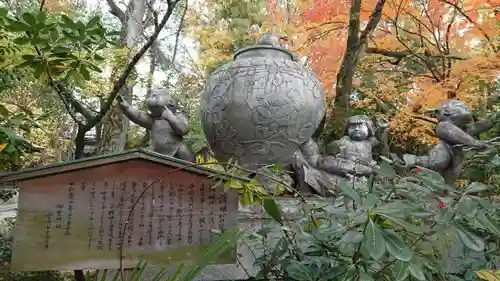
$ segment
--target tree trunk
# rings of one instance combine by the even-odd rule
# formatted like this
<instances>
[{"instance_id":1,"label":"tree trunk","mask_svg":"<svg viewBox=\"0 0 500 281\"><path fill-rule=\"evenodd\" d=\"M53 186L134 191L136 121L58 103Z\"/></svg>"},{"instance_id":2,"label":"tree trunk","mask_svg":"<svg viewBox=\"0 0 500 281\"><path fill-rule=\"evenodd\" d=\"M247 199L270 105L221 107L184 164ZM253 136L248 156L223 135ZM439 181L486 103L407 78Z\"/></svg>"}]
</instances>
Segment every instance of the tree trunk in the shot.
<instances>
[{"instance_id":1,"label":"tree trunk","mask_svg":"<svg viewBox=\"0 0 500 281\"><path fill-rule=\"evenodd\" d=\"M337 75L336 90L333 112L328 123L327 128L330 133L324 138L327 143L342 136L347 119L350 114L350 107L349 103L352 92L352 84L356 68L360 60L366 49L369 38L381 19L382 14L382 10L386 0L379 0L376 5L364 30L361 32L360 28L361 24L360 14L361 10L361 0L352 0L349 14L350 16L349 20L348 35L346 49L341 66Z\"/></svg>"},{"instance_id":2,"label":"tree trunk","mask_svg":"<svg viewBox=\"0 0 500 281\"><path fill-rule=\"evenodd\" d=\"M99 153L117 152L122 151L126 146L128 135L129 120L124 117L118 105L114 105L103 120L100 140L99 145ZM127 47L131 51L126 63L130 61L133 50L140 44L138 44L143 37L143 20L145 15L147 0L130 0L126 10L122 16L118 16L122 23L122 30L123 34L122 41L123 46ZM133 85L127 83L120 92L121 96L130 102L132 101L133 91ZM108 0L108 3L115 3ZM115 72L120 72L116 68ZM113 12L112 4L110 6Z\"/></svg>"}]
</instances>

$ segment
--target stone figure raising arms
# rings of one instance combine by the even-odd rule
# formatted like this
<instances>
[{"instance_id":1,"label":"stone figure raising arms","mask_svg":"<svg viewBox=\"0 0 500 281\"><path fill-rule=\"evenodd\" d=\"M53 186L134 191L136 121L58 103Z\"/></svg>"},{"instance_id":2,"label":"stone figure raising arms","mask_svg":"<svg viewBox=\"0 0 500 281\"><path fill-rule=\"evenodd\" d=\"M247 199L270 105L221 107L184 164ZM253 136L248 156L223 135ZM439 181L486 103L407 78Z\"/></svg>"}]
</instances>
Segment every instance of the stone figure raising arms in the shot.
<instances>
[{"instance_id":1,"label":"stone figure raising arms","mask_svg":"<svg viewBox=\"0 0 500 281\"><path fill-rule=\"evenodd\" d=\"M179 111L178 102L175 98L163 89L154 89L146 100L148 112L137 109L118 96L119 105L121 110L127 118L136 124L150 131L152 145L153 151L170 156L195 163L195 154L189 146L183 142L183 138L189 131L189 124L187 118Z\"/></svg>"},{"instance_id":2,"label":"stone figure raising arms","mask_svg":"<svg viewBox=\"0 0 500 281\"><path fill-rule=\"evenodd\" d=\"M403 155L404 163L409 167L417 165L431 169L440 173L448 184L454 184L458 178L462 169L464 156L463 148L471 148L484 149L489 146L487 142L476 139L475 136L490 129L493 125L490 119L487 119L475 122L471 112L467 106L461 101L457 100L448 100L443 102L438 110L438 124L436 128L436 135L440 141L434 146L430 150L427 155L419 156L408 154Z\"/></svg>"}]
</instances>

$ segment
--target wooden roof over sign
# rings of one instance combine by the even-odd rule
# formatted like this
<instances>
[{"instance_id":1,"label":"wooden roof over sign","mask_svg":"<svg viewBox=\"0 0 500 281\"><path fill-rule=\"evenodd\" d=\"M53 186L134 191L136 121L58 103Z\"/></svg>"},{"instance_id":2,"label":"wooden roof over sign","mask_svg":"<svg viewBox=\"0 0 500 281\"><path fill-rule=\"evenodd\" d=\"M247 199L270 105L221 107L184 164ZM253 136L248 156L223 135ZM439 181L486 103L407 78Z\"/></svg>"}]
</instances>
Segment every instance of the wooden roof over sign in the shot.
<instances>
[{"instance_id":1,"label":"wooden roof over sign","mask_svg":"<svg viewBox=\"0 0 500 281\"><path fill-rule=\"evenodd\" d=\"M134 149L117 153L61 162L44 166L24 169L17 171L0 174L0 183L19 181L34 178L42 177L71 171L121 162L137 159L149 161L176 168L184 168L184 170L207 176L211 176L217 174L228 177L234 177L226 173L197 164L151 151L140 149ZM245 180L245 178L240 178L241 180Z\"/></svg>"}]
</instances>

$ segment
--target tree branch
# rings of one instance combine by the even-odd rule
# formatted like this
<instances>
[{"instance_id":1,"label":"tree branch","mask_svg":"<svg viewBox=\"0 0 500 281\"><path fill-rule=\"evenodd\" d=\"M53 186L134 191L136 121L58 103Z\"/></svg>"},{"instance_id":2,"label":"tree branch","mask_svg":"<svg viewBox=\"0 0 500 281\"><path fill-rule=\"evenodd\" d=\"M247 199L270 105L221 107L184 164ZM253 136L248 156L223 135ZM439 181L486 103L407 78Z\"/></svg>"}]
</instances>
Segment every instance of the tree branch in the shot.
<instances>
[{"instance_id":1,"label":"tree branch","mask_svg":"<svg viewBox=\"0 0 500 281\"><path fill-rule=\"evenodd\" d=\"M348 107L348 97L352 89L352 81L355 70L359 60L367 44L368 38L378 24L381 18L382 10L386 0L378 0L376 6L370 16L368 24L359 37L360 25L360 18L361 0L353 0L350 11L349 29L346 50L340 70L337 76L337 83L335 100L335 104L341 107Z\"/></svg>"},{"instance_id":2,"label":"tree branch","mask_svg":"<svg viewBox=\"0 0 500 281\"><path fill-rule=\"evenodd\" d=\"M400 29L397 23L398 21L399 15L399 13L393 21L395 28L395 32L396 38L400 44L404 46L412 55L413 56L419 59L428 69L431 73L435 80L439 82L441 80L426 58L413 51L401 36L399 32Z\"/></svg>"},{"instance_id":3,"label":"tree branch","mask_svg":"<svg viewBox=\"0 0 500 281\"><path fill-rule=\"evenodd\" d=\"M380 20L382 15L382 11L385 3L385 0L378 0L375 8L371 14L367 25L363 31L360 37L360 42L367 42L367 40L368 36L372 33L377 26Z\"/></svg>"},{"instance_id":4,"label":"tree branch","mask_svg":"<svg viewBox=\"0 0 500 281\"><path fill-rule=\"evenodd\" d=\"M440 1L449 5L453 7L465 18L472 24L482 33L484 38L486 39L488 44L491 48L493 52L497 52L497 48L496 47L493 43L490 36L489 36L481 26L477 25L475 21L472 20L458 5L453 3L446 0L440 0Z\"/></svg>"},{"instance_id":5,"label":"tree branch","mask_svg":"<svg viewBox=\"0 0 500 281\"><path fill-rule=\"evenodd\" d=\"M366 49L366 53L383 55L383 56L401 59L406 57L412 55L412 53L408 51L393 51L381 49L373 47L369 47ZM457 60L465 60L465 58L460 57L456 56L446 55L445 58L447 58ZM437 57L441 58L441 56L437 56L431 55L431 57Z\"/></svg>"},{"instance_id":6,"label":"tree branch","mask_svg":"<svg viewBox=\"0 0 500 281\"><path fill-rule=\"evenodd\" d=\"M311 27L307 27L304 29L308 31L311 30L316 29L326 25L338 24L343 26L341 27L345 27L345 22L341 21L329 21Z\"/></svg>"},{"instance_id":7,"label":"tree branch","mask_svg":"<svg viewBox=\"0 0 500 281\"><path fill-rule=\"evenodd\" d=\"M188 7L188 1L186 0L184 7L179 24L178 28L176 32L175 41L172 57L171 62L171 66L174 66L175 59L176 59L179 41L179 40L182 30L184 23L185 18ZM172 73L174 72L170 71L167 77L167 82L170 82L172 75Z\"/></svg>"},{"instance_id":8,"label":"tree branch","mask_svg":"<svg viewBox=\"0 0 500 281\"><path fill-rule=\"evenodd\" d=\"M438 124L438 120L434 118L423 116L418 115L406 112L403 112L406 114L416 119L417 119L428 122L434 124Z\"/></svg>"},{"instance_id":9,"label":"tree branch","mask_svg":"<svg viewBox=\"0 0 500 281\"><path fill-rule=\"evenodd\" d=\"M118 6L115 2L114 0L106 0L111 11L111 14L115 16L119 19L122 24L125 24L126 22L126 15Z\"/></svg>"},{"instance_id":10,"label":"tree branch","mask_svg":"<svg viewBox=\"0 0 500 281\"><path fill-rule=\"evenodd\" d=\"M158 38L159 34L166 24L179 0L174 1L172 0L168 0L168 7L158 27L159 28L155 28L155 32L150 36L148 40L142 48L136 53L127 66L125 70L121 75L114 85L105 102L102 106L98 114L91 120L86 124L86 128L90 129L99 123L112 106L113 102L126 82L128 77L135 67L138 62L151 46L156 39Z\"/></svg>"},{"instance_id":11,"label":"tree branch","mask_svg":"<svg viewBox=\"0 0 500 281\"><path fill-rule=\"evenodd\" d=\"M328 36L331 32L345 29L345 26L338 26L330 28L321 31L320 32L314 33L306 39L306 41L299 46L297 50L299 51L310 45L315 42L324 38Z\"/></svg>"},{"instance_id":12,"label":"tree branch","mask_svg":"<svg viewBox=\"0 0 500 281\"><path fill-rule=\"evenodd\" d=\"M87 121L93 119L95 116L90 110L79 101L76 99L74 97L68 90L68 89L59 83L55 81L52 77L49 77L49 83L57 92L63 100L67 102L69 106L82 115Z\"/></svg>"}]
</instances>

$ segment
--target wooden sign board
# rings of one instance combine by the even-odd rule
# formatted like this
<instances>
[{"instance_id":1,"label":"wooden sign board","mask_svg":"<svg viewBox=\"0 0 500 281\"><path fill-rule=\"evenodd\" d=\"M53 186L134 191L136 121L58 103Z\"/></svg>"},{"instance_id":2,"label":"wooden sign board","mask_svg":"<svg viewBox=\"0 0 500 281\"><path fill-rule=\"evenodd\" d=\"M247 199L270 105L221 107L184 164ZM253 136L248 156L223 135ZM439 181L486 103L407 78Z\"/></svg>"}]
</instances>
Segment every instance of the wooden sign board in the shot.
<instances>
[{"instance_id":1,"label":"wooden sign board","mask_svg":"<svg viewBox=\"0 0 500 281\"><path fill-rule=\"evenodd\" d=\"M123 266L127 268L134 267L139 260L147 260L151 266L162 267L171 264L194 261L200 254L217 236L217 230L226 229L236 230L237 222L238 194L233 191L224 192L221 188L213 189L215 181L205 174L182 170L176 171L160 180L153 182L175 168L161 161L145 152L128 153L127 159L118 155L114 162L107 157L107 163L97 165L89 159L84 168L67 168L63 165L57 165L52 168L60 170L47 175L51 168L37 172L41 175L17 181L20 190L18 212L15 228L11 271L23 271L120 268L120 245L123 245ZM235 250L219 258L218 264L235 264Z\"/></svg>"}]
</instances>

